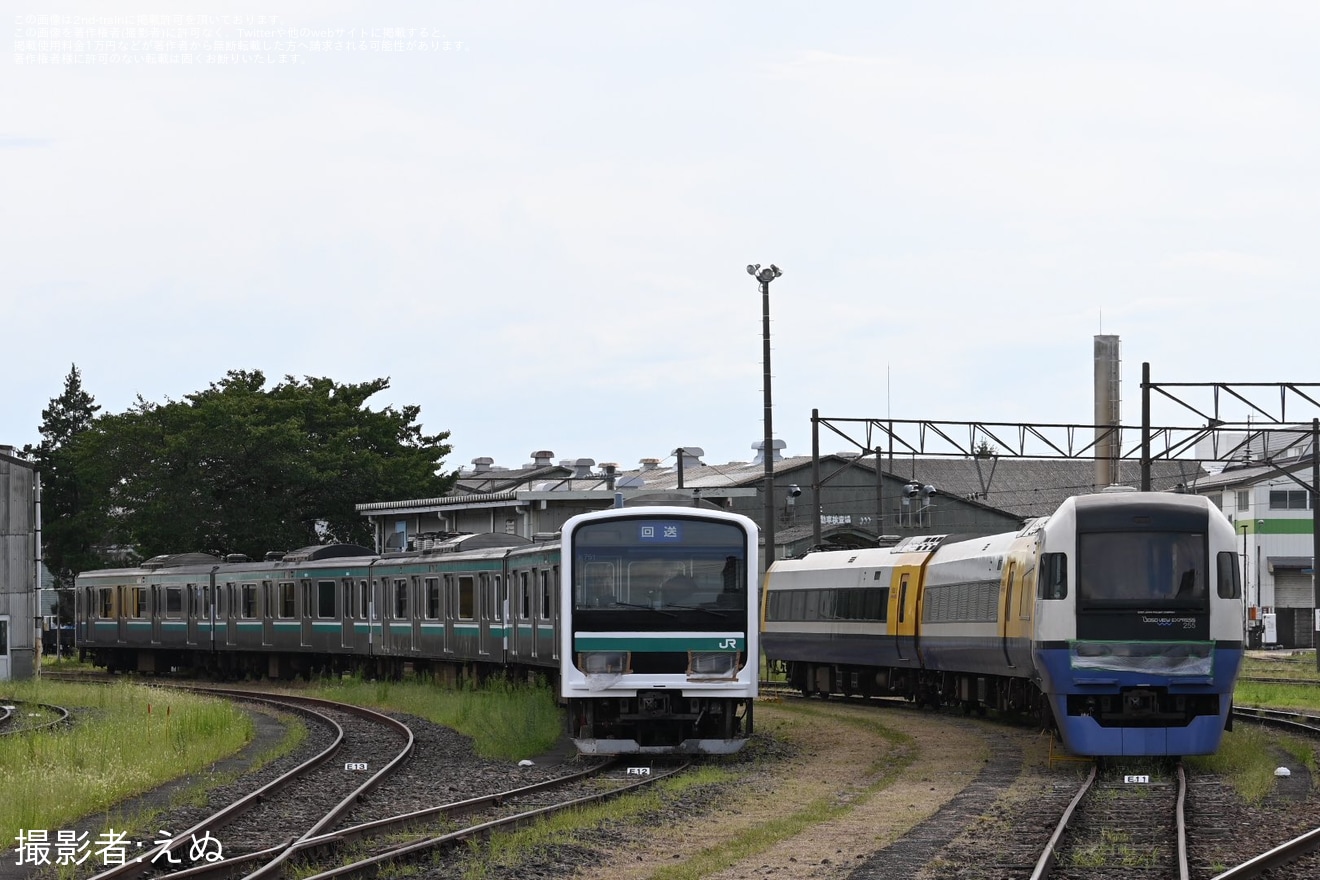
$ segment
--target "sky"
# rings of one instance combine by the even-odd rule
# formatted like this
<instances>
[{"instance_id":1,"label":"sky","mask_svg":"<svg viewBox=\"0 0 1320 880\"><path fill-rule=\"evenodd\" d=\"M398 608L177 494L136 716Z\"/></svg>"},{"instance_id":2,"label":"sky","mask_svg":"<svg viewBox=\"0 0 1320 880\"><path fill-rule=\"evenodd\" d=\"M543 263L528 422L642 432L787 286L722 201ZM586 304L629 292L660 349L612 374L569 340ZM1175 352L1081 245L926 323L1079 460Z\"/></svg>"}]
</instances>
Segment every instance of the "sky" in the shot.
<instances>
[{"instance_id":1,"label":"sky","mask_svg":"<svg viewBox=\"0 0 1320 880\"><path fill-rule=\"evenodd\" d=\"M454 2L17 0L0 19L0 306L7 352L0 392L0 444L36 443L42 413L73 365L105 413L186 396L238 369L357 382L389 377L371 407L419 405L425 432L450 431L450 470L482 457L516 468L538 450L624 466L697 445L708 464L750 460L764 433L762 291L745 266L777 264L784 274L770 285L773 430L790 455L811 453L811 411L826 417L1093 424L1093 336L1122 338L1124 424L1139 424L1141 363L1157 382L1320 382L1315 353L1320 212L1320 5L1310 2L1183 2ZM1157 400L1155 424L1200 423ZM823 437L823 453L851 448L842 438Z\"/></svg>"}]
</instances>

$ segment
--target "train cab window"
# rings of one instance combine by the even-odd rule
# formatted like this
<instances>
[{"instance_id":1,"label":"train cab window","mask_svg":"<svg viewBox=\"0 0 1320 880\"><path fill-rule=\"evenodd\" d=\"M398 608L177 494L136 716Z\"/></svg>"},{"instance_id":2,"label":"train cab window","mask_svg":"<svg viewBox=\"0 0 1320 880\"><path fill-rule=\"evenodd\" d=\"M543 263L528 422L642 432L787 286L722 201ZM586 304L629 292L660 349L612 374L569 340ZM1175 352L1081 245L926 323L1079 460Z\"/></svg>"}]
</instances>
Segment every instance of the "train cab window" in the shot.
<instances>
[{"instance_id":1,"label":"train cab window","mask_svg":"<svg viewBox=\"0 0 1320 880\"><path fill-rule=\"evenodd\" d=\"M322 619L331 619L337 617L335 598L336 594L336 583L332 580L322 580L317 582L316 607L316 617Z\"/></svg>"},{"instance_id":2,"label":"train cab window","mask_svg":"<svg viewBox=\"0 0 1320 880\"><path fill-rule=\"evenodd\" d=\"M1217 554L1217 569L1218 579L1217 594L1219 598L1228 599L1236 599L1241 598L1242 594L1241 582L1237 552L1223 551Z\"/></svg>"},{"instance_id":3,"label":"train cab window","mask_svg":"<svg viewBox=\"0 0 1320 880\"><path fill-rule=\"evenodd\" d=\"M1038 598L1045 600L1061 600L1066 598L1068 593L1067 570L1067 556L1063 553L1046 553L1041 555L1041 561L1037 585Z\"/></svg>"},{"instance_id":4,"label":"train cab window","mask_svg":"<svg viewBox=\"0 0 1320 880\"><path fill-rule=\"evenodd\" d=\"M408 605L408 583L406 579L394 579L394 588L393 615L395 619L408 619L409 614Z\"/></svg>"},{"instance_id":5,"label":"train cab window","mask_svg":"<svg viewBox=\"0 0 1320 880\"><path fill-rule=\"evenodd\" d=\"M254 619L257 615L257 585L254 583L245 583L241 585L241 596L242 594L240 614L242 618L249 619Z\"/></svg>"},{"instance_id":6,"label":"train cab window","mask_svg":"<svg viewBox=\"0 0 1320 880\"><path fill-rule=\"evenodd\" d=\"M1077 595L1082 602L1100 602L1142 603L1146 608L1166 603L1176 607L1190 607L1208 600L1207 556L1204 533L1175 531L1084 532L1079 537L1077 567L1078 576Z\"/></svg>"},{"instance_id":7,"label":"train cab window","mask_svg":"<svg viewBox=\"0 0 1320 880\"><path fill-rule=\"evenodd\" d=\"M440 619L442 612L442 596L440 580L434 577L426 577L424 581L424 592L425 598L424 615L425 619L432 620ZM446 581L450 577L446 575Z\"/></svg>"},{"instance_id":8,"label":"train cab window","mask_svg":"<svg viewBox=\"0 0 1320 880\"><path fill-rule=\"evenodd\" d=\"M279 618L288 619L295 617L296 600L295 587L294 582L279 582Z\"/></svg>"}]
</instances>

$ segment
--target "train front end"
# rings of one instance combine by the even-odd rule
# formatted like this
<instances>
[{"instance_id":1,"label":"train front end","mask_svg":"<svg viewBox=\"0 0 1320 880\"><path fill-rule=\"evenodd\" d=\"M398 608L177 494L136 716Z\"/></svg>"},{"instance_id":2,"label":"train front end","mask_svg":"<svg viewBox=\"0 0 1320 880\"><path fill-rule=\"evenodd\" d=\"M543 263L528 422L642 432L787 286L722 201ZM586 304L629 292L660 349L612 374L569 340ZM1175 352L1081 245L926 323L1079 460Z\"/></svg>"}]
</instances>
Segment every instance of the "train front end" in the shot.
<instances>
[{"instance_id":1,"label":"train front end","mask_svg":"<svg viewBox=\"0 0 1320 880\"><path fill-rule=\"evenodd\" d=\"M1066 748L1074 754L1096 756L1177 756L1215 753L1228 722L1232 695L1243 653L1243 597L1232 526L1220 512L1201 496L1128 491L1077 497L1066 502L1040 532L1037 583L1037 623L1033 649L1035 668Z\"/></svg>"},{"instance_id":2,"label":"train front end","mask_svg":"<svg viewBox=\"0 0 1320 880\"><path fill-rule=\"evenodd\" d=\"M582 754L729 754L741 748L752 731L753 702L758 688L757 526L749 519L736 514L685 507L638 507L588 513L570 519L562 529L560 691L567 705L569 734Z\"/></svg>"}]
</instances>

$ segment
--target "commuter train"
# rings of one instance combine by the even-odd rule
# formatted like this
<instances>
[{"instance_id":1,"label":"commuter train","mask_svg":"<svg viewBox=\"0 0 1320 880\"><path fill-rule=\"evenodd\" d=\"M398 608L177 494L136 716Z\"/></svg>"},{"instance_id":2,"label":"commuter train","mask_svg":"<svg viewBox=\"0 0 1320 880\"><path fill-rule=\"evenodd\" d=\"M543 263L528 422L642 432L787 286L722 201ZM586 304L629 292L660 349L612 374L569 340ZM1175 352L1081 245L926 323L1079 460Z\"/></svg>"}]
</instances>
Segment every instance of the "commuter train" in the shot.
<instances>
[{"instance_id":1,"label":"commuter train","mask_svg":"<svg viewBox=\"0 0 1320 880\"><path fill-rule=\"evenodd\" d=\"M1072 497L1050 516L1031 521L1019 532L976 538L941 536L909 538L890 548L819 552L773 564L767 576L762 643L768 661L787 670L790 684L809 694L903 695L917 703L1033 713L1056 728L1066 749L1082 756L1171 756L1215 753L1229 723L1232 693L1242 660L1244 606L1233 527L1219 510L1201 496L1127 491Z\"/></svg>"},{"instance_id":2,"label":"commuter train","mask_svg":"<svg viewBox=\"0 0 1320 880\"><path fill-rule=\"evenodd\" d=\"M360 546L336 544L311 547L261 560L191 554L157 557L132 568L90 571L77 576L75 637L81 654L109 670L160 673L185 670L221 677L287 678L354 671L390 678L414 672L454 681L491 675L540 676L558 682L568 710L569 732L582 753L728 753L738 750L750 735L757 684L757 529L750 519L721 511L670 507L631 507L583 515L566 522L562 540L540 542L499 534L454 536L428 550L380 555Z\"/></svg>"}]
</instances>

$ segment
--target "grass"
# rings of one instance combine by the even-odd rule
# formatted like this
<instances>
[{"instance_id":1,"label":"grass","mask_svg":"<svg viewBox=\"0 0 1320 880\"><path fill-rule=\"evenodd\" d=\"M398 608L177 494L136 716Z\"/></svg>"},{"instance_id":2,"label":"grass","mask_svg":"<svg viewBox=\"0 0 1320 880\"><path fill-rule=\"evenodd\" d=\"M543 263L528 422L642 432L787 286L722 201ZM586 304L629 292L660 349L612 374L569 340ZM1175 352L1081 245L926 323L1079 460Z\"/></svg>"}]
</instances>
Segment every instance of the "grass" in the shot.
<instances>
[{"instance_id":1,"label":"grass","mask_svg":"<svg viewBox=\"0 0 1320 880\"><path fill-rule=\"evenodd\" d=\"M1096 868L1111 866L1142 868L1153 866L1157 860L1157 854L1152 848L1135 846L1126 833L1102 829L1101 840L1079 847L1074 853L1071 861L1075 867Z\"/></svg>"},{"instance_id":2,"label":"grass","mask_svg":"<svg viewBox=\"0 0 1320 880\"><path fill-rule=\"evenodd\" d=\"M1255 725L1240 725L1235 730L1225 733L1218 751L1212 755L1189 757L1185 759L1188 766L1196 770L1224 775L1243 798L1250 803L1259 803L1272 789L1275 783L1274 771L1278 765L1270 747L1277 742L1277 736Z\"/></svg>"},{"instance_id":3,"label":"grass","mask_svg":"<svg viewBox=\"0 0 1320 880\"><path fill-rule=\"evenodd\" d=\"M4 780L5 797L0 800L0 839L13 840L20 830L56 830L177 777L204 769L207 765L238 750L251 739L253 727L245 712L220 699L126 683L105 687L34 680L9 684L7 698L60 705L76 713L73 726L0 738L0 779Z\"/></svg>"},{"instance_id":4,"label":"grass","mask_svg":"<svg viewBox=\"0 0 1320 880\"><path fill-rule=\"evenodd\" d=\"M1274 652L1264 656L1245 656L1241 674L1245 676L1284 678L1295 678L1301 681L1320 682L1320 672L1317 668L1316 657L1312 650L1304 653Z\"/></svg>"},{"instance_id":5,"label":"grass","mask_svg":"<svg viewBox=\"0 0 1320 880\"><path fill-rule=\"evenodd\" d=\"M322 683L312 690L327 699L359 705L405 712L454 729L472 738L476 752L485 758L518 760L544 753L554 746L564 729L563 718L552 689L544 685L522 685L494 679L482 687L446 688L425 681L379 682L355 678Z\"/></svg>"}]
</instances>

